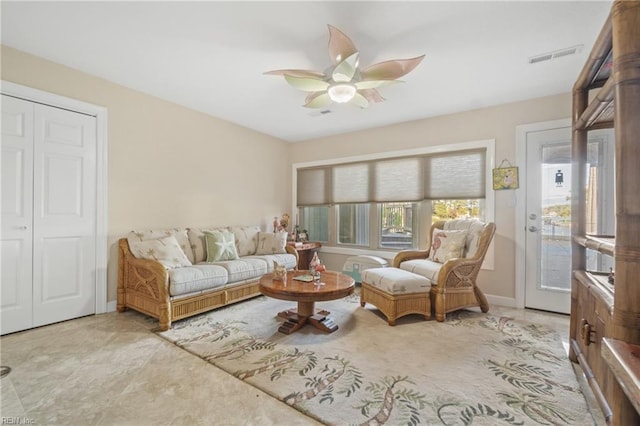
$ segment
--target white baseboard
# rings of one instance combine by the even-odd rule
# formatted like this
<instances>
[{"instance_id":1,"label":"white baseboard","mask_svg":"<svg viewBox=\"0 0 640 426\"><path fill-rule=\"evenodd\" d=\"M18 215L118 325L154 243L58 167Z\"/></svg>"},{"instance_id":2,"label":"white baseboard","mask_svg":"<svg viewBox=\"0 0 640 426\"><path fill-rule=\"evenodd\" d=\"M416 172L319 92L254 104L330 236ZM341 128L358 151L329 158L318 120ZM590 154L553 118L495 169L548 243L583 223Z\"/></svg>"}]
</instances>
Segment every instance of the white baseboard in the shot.
<instances>
[{"instance_id":1,"label":"white baseboard","mask_svg":"<svg viewBox=\"0 0 640 426\"><path fill-rule=\"evenodd\" d=\"M518 306L516 299L507 297L491 295L486 295L488 301L490 305L495 305L513 308L517 308Z\"/></svg>"},{"instance_id":2,"label":"white baseboard","mask_svg":"<svg viewBox=\"0 0 640 426\"><path fill-rule=\"evenodd\" d=\"M115 312L116 310L117 305L117 301L113 300L115 301L111 301L107 302L106 312Z\"/></svg>"}]
</instances>

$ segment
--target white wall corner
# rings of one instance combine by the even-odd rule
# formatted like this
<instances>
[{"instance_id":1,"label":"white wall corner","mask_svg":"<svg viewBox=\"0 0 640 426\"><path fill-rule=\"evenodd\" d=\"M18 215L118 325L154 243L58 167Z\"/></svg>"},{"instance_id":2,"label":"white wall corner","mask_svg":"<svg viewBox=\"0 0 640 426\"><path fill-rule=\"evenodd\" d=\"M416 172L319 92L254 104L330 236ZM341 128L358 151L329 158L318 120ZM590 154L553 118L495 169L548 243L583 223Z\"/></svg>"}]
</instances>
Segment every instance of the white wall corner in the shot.
<instances>
[{"instance_id":1,"label":"white wall corner","mask_svg":"<svg viewBox=\"0 0 640 426\"><path fill-rule=\"evenodd\" d=\"M520 308L515 298L511 298L502 296L490 295L486 295L488 301L490 305L495 305L504 307L515 308Z\"/></svg>"}]
</instances>

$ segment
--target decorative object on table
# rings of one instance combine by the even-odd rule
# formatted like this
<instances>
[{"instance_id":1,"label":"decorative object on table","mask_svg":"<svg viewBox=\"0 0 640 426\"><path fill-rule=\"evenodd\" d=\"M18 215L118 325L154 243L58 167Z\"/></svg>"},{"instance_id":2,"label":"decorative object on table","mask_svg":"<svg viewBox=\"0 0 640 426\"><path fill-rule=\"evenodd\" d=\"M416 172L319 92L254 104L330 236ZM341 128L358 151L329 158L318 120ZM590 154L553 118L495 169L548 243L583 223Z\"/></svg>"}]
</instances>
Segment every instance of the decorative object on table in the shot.
<instances>
[{"instance_id":1,"label":"decorative object on table","mask_svg":"<svg viewBox=\"0 0 640 426\"><path fill-rule=\"evenodd\" d=\"M273 231L274 233L278 232L279 225L279 221L277 216L274 216L273 225Z\"/></svg>"},{"instance_id":2,"label":"decorative object on table","mask_svg":"<svg viewBox=\"0 0 640 426\"><path fill-rule=\"evenodd\" d=\"M273 279L279 281L285 281L286 279L287 271L285 266L278 264L275 260L274 262L274 272Z\"/></svg>"},{"instance_id":3,"label":"decorative object on table","mask_svg":"<svg viewBox=\"0 0 640 426\"><path fill-rule=\"evenodd\" d=\"M321 272L327 270L321 262L317 254L317 252L315 252L309 266L309 270L311 275L314 276L314 281L315 281L319 282L320 278L320 274Z\"/></svg>"},{"instance_id":4,"label":"decorative object on table","mask_svg":"<svg viewBox=\"0 0 640 426\"><path fill-rule=\"evenodd\" d=\"M305 229L303 229L298 235L298 241L304 243L308 242L308 231Z\"/></svg>"},{"instance_id":5,"label":"decorative object on table","mask_svg":"<svg viewBox=\"0 0 640 426\"><path fill-rule=\"evenodd\" d=\"M507 159L503 159L498 168L493 169L493 190L517 189L519 187L518 176L518 167L514 167ZM503 167L506 163L507 167Z\"/></svg>"},{"instance_id":6,"label":"decorative object on table","mask_svg":"<svg viewBox=\"0 0 640 426\"><path fill-rule=\"evenodd\" d=\"M288 228L290 219L290 217L288 213L283 213L281 218L279 222L279 226L277 227L277 231L280 232L288 232Z\"/></svg>"},{"instance_id":7,"label":"decorative object on table","mask_svg":"<svg viewBox=\"0 0 640 426\"><path fill-rule=\"evenodd\" d=\"M314 280L314 276L310 274L307 274L303 275L297 275L292 278L297 281L307 282L311 282Z\"/></svg>"},{"instance_id":8,"label":"decorative object on table","mask_svg":"<svg viewBox=\"0 0 640 426\"><path fill-rule=\"evenodd\" d=\"M363 69L359 68L359 53L354 44L345 34L329 24L329 53L333 66L324 72L294 69L284 69L264 72L268 75L282 75L289 84L297 89L308 92L304 106L310 108L324 108L334 103L347 103L362 108L366 108L372 103L385 101L377 90L378 88L401 82L397 79L412 71L423 59L425 55L408 59L390 60L371 65Z\"/></svg>"}]
</instances>

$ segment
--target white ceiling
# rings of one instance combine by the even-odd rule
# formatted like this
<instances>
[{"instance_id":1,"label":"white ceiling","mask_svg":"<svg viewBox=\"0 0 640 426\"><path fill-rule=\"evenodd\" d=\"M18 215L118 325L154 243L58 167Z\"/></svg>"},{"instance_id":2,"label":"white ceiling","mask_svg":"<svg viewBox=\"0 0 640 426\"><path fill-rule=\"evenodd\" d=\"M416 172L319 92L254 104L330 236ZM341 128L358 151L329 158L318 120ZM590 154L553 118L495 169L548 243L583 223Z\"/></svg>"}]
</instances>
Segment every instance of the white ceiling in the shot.
<instances>
[{"instance_id":1,"label":"white ceiling","mask_svg":"<svg viewBox=\"0 0 640 426\"><path fill-rule=\"evenodd\" d=\"M570 91L610 10L611 1L389 2L300 1L296 2L21 2L1 1L2 44L57 62L120 84L291 142L293 142ZM331 114L319 115L302 106L306 94L289 86L282 77L262 75L264 71L286 68L325 70L329 65L327 24L334 25L350 37L359 50L362 67L385 60L407 58L426 54L425 60L411 73L402 78L406 83L379 89L387 100L363 110L349 105L331 106ZM528 57L581 44L585 46L579 54L529 66Z\"/></svg>"}]
</instances>

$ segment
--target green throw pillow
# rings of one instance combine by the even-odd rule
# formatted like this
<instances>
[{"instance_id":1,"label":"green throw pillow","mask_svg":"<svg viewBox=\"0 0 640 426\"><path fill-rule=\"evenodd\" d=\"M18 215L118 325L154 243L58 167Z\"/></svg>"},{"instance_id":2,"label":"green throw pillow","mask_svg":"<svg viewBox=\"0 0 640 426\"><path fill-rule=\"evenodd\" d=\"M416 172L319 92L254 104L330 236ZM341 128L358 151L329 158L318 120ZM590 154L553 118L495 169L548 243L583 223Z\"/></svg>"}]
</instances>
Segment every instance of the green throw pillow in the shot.
<instances>
[{"instance_id":1,"label":"green throw pillow","mask_svg":"<svg viewBox=\"0 0 640 426\"><path fill-rule=\"evenodd\" d=\"M206 262L213 262L229 260L235 260L239 258L235 244L235 237L233 233L227 231L219 232L216 231L212 232L204 232L204 236L206 245L207 255Z\"/></svg>"}]
</instances>

